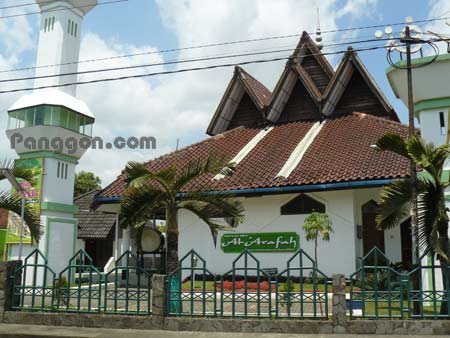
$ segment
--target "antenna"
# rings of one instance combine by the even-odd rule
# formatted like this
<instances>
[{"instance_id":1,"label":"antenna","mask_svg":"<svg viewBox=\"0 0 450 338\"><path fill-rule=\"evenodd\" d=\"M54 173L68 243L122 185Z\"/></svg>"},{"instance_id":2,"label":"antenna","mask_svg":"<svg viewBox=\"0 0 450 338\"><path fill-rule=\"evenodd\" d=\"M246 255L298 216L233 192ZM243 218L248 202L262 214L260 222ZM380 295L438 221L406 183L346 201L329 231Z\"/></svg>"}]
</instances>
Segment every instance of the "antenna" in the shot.
<instances>
[{"instance_id":1,"label":"antenna","mask_svg":"<svg viewBox=\"0 0 450 338\"><path fill-rule=\"evenodd\" d=\"M323 49L323 45L321 32L320 25L320 16L319 9L317 6L317 25L315 41L317 46L319 50L321 50Z\"/></svg>"}]
</instances>

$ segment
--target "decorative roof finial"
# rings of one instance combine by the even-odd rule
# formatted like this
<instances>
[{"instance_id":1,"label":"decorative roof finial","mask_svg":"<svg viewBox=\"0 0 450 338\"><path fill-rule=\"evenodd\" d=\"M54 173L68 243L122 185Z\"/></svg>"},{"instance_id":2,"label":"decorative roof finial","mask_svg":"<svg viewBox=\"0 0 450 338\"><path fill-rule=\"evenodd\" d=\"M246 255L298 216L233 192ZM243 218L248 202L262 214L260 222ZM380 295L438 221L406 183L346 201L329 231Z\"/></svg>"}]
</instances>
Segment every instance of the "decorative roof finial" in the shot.
<instances>
[{"instance_id":1,"label":"decorative roof finial","mask_svg":"<svg viewBox=\"0 0 450 338\"><path fill-rule=\"evenodd\" d=\"M323 49L323 45L321 32L320 27L320 18L319 9L317 6L317 25L315 41L317 46L319 50L321 50Z\"/></svg>"}]
</instances>

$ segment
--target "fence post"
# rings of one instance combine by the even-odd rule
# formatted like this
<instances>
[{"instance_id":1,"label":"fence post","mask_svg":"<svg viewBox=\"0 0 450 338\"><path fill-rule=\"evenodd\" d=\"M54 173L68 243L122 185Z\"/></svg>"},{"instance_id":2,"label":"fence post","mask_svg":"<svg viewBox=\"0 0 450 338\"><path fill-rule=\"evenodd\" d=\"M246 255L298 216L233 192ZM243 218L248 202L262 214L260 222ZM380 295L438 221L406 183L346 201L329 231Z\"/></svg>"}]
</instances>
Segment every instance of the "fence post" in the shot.
<instances>
[{"instance_id":1,"label":"fence post","mask_svg":"<svg viewBox=\"0 0 450 338\"><path fill-rule=\"evenodd\" d=\"M345 276L342 274L334 274L332 277L332 285L333 301L332 310L334 333L346 333L347 322L346 311L346 285Z\"/></svg>"},{"instance_id":2,"label":"fence post","mask_svg":"<svg viewBox=\"0 0 450 338\"><path fill-rule=\"evenodd\" d=\"M167 314L167 275L154 274L152 277L152 320L156 326L163 327L164 322L164 318Z\"/></svg>"},{"instance_id":3,"label":"fence post","mask_svg":"<svg viewBox=\"0 0 450 338\"><path fill-rule=\"evenodd\" d=\"M14 281L13 276L16 269L22 265L22 261L0 261L0 311L1 321L3 321L4 315L6 311L12 310L13 303ZM17 274L15 279L16 283L20 285L22 281L21 273Z\"/></svg>"}]
</instances>

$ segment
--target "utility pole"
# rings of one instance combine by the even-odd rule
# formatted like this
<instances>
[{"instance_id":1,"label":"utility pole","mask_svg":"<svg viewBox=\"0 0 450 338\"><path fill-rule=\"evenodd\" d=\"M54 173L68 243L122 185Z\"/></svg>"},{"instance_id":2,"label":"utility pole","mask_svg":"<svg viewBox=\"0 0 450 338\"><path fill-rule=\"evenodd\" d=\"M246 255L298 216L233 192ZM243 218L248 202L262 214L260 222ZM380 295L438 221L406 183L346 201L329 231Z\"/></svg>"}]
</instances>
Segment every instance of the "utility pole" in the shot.
<instances>
[{"instance_id":1,"label":"utility pole","mask_svg":"<svg viewBox=\"0 0 450 338\"><path fill-rule=\"evenodd\" d=\"M405 26L405 37L400 41L406 44L407 78L408 100L409 126L409 137L415 136L414 113L414 109L412 75L411 50L411 44L412 42L410 32L410 26ZM420 256L419 253L419 243L418 238L419 232L417 220L418 220L417 203L416 169L415 163L411 159L410 164L411 190L411 203L412 207L411 224L414 242L414 260L416 264L419 263Z\"/></svg>"}]
</instances>

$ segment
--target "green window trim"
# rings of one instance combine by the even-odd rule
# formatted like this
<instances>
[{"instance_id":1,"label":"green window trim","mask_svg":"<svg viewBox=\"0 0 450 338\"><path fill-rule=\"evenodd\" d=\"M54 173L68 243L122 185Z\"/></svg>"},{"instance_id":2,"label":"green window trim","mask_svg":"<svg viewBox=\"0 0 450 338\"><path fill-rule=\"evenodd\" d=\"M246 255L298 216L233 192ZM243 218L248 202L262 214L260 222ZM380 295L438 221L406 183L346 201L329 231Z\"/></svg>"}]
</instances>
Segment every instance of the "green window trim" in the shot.
<instances>
[{"instance_id":1,"label":"green window trim","mask_svg":"<svg viewBox=\"0 0 450 338\"><path fill-rule=\"evenodd\" d=\"M22 108L23 109L12 110L8 112L8 130L24 128L36 126L55 126L64 128L83 135L92 136L92 126L95 121L95 119L61 105L41 104L40 105Z\"/></svg>"},{"instance_id":2,"label":"green window trim","mask_svg":"<svg viewBox=\"0 0 450 338\"><path fill-rule=\"evenodd\" d=\"M74 205L50 202L41 202L41 210L60 212L70 214L74 214L78 213L79 209L79 207Z\"/></svg>"},{"instance_id":3,"label":"green window trim","mask_svg":"<svg viewBox=\"0 0 450 338\"><path fill-rule=\"evenodd\" d=\"M421 111L435 109L445 108L449 108L450 106L450 97L442 97L440 98L436 98L424 100L419 101L414 104L414 112L417 113Z\"/></svg>"},{"instance_id":4,"label":"green window trim","mask_svg":"<svg viewBox=\"0 0 450 338\"><path fill-rule=\"evenodd\" d=\"M21 154L20 157L21 159L42 158L52 158L74 164L78 164L78 160L74 157L67 155L53 152L49 151L35 151L37 152L32 152Z\"/></svg>"}]
</instances>

